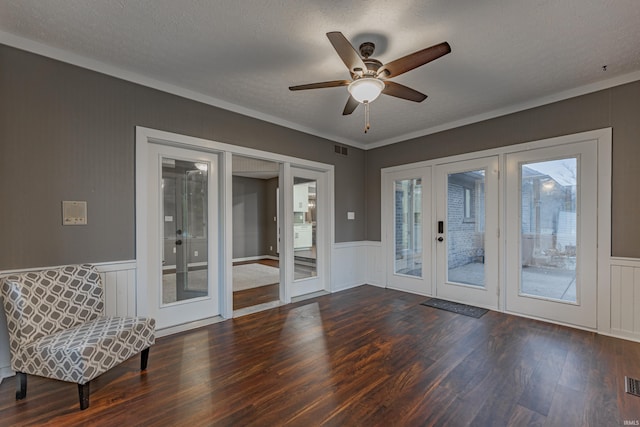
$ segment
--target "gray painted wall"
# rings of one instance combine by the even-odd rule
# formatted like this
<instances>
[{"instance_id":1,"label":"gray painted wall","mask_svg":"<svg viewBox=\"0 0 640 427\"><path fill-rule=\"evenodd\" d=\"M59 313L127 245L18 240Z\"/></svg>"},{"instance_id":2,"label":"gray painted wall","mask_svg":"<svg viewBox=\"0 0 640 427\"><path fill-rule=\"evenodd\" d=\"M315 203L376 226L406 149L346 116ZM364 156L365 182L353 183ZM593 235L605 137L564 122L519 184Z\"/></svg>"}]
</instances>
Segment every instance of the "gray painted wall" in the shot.
<instances>
[{"instance_id":1,"label":"gray painted wall","mask_svg":"<svg viewBox=\"0 0 640 427\"><path fill-rule=\"evenodd\" d=\"M135 126L143 126L273 152L335 165L335 219L336 241L380 240L380 168L607 127L613 127L612 244L613 256L640 257L640 223L634 219L640 208L636 188L640 175L640 82L625 85L365 152L351 147L347 157L334 154L332 141L313 136L9 47L0 44L0 232L5 242L0 247L0 269L25 268L79 262L104 262L135 258ZM88 200L88 226L61 227L61 200ZM356 212L356 221L346 221L346 211Z\"/></svg>"},{"instance_id":2,"label":"gray painted wall","mask_svg":"<svg viewBox=\"0 0 640 427\"><path fill-rule=\"evenodd\" d=\"M608 127L613 128L612 189L612 256L640 257L640 222L636 219L640 211L640 200L637 189L640 178L640 89L640 81L624 85L462 127L367 151L366 156L367 208L367 240L379 241L381 234L381 217L380 213L381 199L381 168L443 157Z\"/></svg>"},{"instance_id":3,"label":"gray painted wall","mask_svg":"<svg viewBox=\"0 0 640 427\"><path fill-rule=\"evenodd\" d=\"M233 259L269 255L276 255L276 223L272 220L275 215L277 179L267 180L234 176L233 183ZM273 249L269 249L270 245Z\"/></svg>"},{"instance_id":4,"label":"gray painted wall","mask_svg":"<svg viewBox=\"0 0 640 427\"><path fill-rule=\"evenodd\" d=\"M143 126L335 165L336 242L356 241L365 239L364 190L364 151L352 147L347 157L334 154L334 142L152 89L0 44L0 212L0 234L5 242L0 247L0 270L55 265L80 262L102 262L135 259L135 126ZM88 204L88 226L61 227L61 200L86 200ZM346 211L356 211L356 221L346 221Z\"/></svg>"}]
</instances>

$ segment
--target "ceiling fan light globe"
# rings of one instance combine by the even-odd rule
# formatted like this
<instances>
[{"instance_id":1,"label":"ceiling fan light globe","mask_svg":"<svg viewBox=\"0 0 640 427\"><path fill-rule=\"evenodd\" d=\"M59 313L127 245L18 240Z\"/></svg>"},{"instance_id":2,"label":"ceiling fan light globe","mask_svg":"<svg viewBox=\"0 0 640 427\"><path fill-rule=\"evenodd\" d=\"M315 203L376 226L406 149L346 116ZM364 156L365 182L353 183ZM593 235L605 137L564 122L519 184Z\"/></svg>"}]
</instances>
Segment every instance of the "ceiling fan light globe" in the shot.
<instances>
[{"instance_id":1,"label":"ceiling fan light globe","mask_svg":"<svg viewBox=\"0 0 640 427\"><path fill-rule=\"evenodd\" d=\"M355 100L361 103L370 102L374 101L381 93L385 86L384 82L376 78L360 78L350 83L348 87L348 91Z\"/></svg>"}]
</instances>

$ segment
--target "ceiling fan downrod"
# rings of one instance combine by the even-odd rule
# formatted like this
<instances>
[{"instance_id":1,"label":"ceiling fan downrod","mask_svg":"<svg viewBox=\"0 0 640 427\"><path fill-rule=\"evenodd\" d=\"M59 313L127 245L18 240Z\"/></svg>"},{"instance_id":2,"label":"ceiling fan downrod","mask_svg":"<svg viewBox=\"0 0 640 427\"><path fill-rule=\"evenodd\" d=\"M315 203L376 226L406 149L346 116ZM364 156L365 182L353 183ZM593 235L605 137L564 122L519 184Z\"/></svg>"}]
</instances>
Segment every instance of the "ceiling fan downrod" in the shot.
<instances>
[{"instance_id":1,"label":"ceiling fan downrod","mask_svg":"<svg viewBox=\"0 0 640 427\"><path fill-rule=\"evenodd\" d=\"M367 100L362 103L364 104L365 112L365 122L364 133L366 134L370 128L370 104Z\"/></svg>"}]
</instances>

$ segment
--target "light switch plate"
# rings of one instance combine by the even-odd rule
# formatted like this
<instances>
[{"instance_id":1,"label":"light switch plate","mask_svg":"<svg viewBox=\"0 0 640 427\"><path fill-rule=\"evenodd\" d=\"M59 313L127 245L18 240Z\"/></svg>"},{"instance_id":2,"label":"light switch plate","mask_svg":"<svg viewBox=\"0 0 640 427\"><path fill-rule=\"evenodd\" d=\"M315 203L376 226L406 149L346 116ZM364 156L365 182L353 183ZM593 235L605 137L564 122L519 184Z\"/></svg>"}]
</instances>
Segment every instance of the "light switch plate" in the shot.
<instances>
[{"instance_id":1,"label":"light switch plate","mask_svg":"<svg viewBox=\"0 0 640 427\"><path fill-rule=\"evenodd\" d=\"M355 212L347 212L347 219L350 220L355 220Z\"/></svg>"},{"instance_id":2,"label":"light switch plate","mask_svg":"<svg viewBox=\"0 0 640 427\"><path fill-rule=\"evenodd\" d=\"M62 225L87 225L87 201L62 201Z\"/></svg>"}]
</instances>

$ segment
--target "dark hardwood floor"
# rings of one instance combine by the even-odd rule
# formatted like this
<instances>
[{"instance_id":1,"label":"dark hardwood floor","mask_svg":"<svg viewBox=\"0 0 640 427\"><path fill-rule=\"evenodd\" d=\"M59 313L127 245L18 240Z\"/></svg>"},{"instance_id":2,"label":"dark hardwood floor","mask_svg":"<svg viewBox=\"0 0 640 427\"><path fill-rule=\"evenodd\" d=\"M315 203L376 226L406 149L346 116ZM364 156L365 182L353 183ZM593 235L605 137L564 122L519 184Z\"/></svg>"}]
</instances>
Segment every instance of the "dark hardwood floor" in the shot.
<instances>
[{"instance_id":1,"label":"dark hardwood floor","mask_svg":"<svg viewBox=\"0 0 640 427\"><path fill-rule=\"evenodd\" d=\"M623 376L640 377L640 344L495 312L477 319L420 305L425 297L369 286L360 287L272 309L157 340L151 350L148 370L141 375L137 356L91 382L91 407L79 412L76 385L29 376L28 398L16 403L14 378L6 379L0 386L0 425L25 425L196 426L281 426L416 426L429 425L452 426L619 426L640 421L640 398L624 393Z\"/></svg>"},{"instance_id":2,"label":"dark hardwood floor","mask_svg":"<svg viewBox=\"0 0 640 427\"><path fill-rule=\"evenodd\" d=\"M260 286L260 287L243 290L233 292L233 308L236 310L273 301L279 300L279 284L271 284L273 285Z\"/></svg>"}]
</instances>

